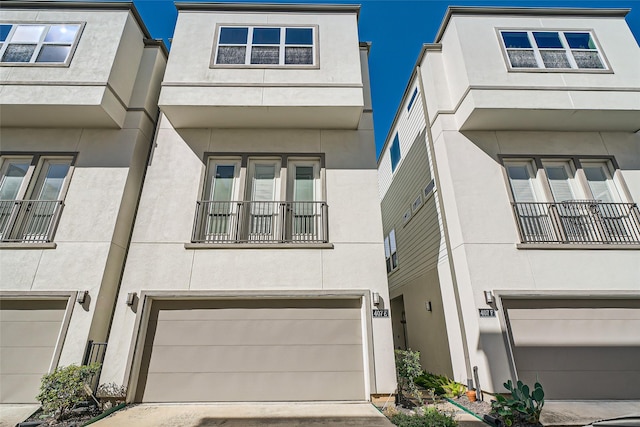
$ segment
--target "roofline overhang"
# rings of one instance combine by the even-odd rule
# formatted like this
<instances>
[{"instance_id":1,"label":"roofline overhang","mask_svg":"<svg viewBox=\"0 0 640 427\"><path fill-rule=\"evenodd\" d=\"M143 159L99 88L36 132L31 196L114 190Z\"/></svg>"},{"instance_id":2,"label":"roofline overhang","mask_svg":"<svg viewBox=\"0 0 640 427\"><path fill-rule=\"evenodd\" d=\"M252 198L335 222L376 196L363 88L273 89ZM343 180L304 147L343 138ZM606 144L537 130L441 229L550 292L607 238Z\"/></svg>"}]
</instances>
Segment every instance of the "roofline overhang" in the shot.
<instances>
[{"instance_id":1,"label":"roofline overhang","mask_svg":"<svg viewBox=\"0 0 640 427\"><path fill-rule=\"evenodd\" d=\"M561 16L584 17L619 17L623 18L632 10L628 8L611 9L603 8L549 8L527 7L477 7L451 6L448 7L440 27L435 38L435 43L439 43L447 27L450 20L453 15L495 15L528 16Z\"/></svg>"},{"instance_id":2,"label":"roofline overhang","mask_svg":"<svg viewBox=\"0 0 640 427\"><path fill-rule=\"evenodd\" d=\"M209 2L198 3L194 2L174 2L175 6L178 11L223 11L246 12L286 12L309 13L354 13L359 17L361 6L354 4L309 4L293 3L287 4L265 3L231 3Z\"/></svg>"},{"instance_id":3,"label":"roofline overhang","mask_svg":"<svg viewBox=\"0 0 640 427\"><path fill-rule=\"evenodd\" d=\"M132 1L112 1L108 2L96 1L67 1L45 0L33 0L29 1L15 0L2 0L2 9L70 9L79 10L83 9L102 10L127 10L131 12L141 30L142 30L144 37L150 42L146 45L159 45L165 54L168 55L168 51L167 47L162 40L157 39L153 39L150 33L136 7Z\"/></svg>"}]
</instances>

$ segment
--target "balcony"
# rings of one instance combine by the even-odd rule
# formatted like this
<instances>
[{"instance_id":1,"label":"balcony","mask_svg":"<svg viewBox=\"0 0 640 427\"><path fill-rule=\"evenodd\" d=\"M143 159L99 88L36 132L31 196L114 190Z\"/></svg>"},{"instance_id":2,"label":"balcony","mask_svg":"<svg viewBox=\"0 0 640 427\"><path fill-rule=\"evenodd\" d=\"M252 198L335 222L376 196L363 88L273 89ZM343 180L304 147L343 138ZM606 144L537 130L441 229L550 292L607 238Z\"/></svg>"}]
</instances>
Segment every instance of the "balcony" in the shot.
<instances>
[{"instance_id":1,"label":"balcony","mask_svg":"<svg viewBox=\"0 0 640 427\"><path fill-rule=\"evenodd\" d=\"M324 243L328 242L327 202L254 201L233 201L229 202L207 201L198 201L196 211L192 239L192 243L241 243L245 244L268 243L288 243L295 244Z\"/></svg>"},{"instance_id":2,"label":"balcony","mask_svg":"<svg viewBox=\"0 0 640 427\"><path fill-rule=\"evenodd\" d=\"M605 203L593 200L577 200L557 203L512 203L517 221L521 242L526 244L533 243L594 244L608 244L619 245L640 244L640 212L636 203Z\"/></svg>"},{"instance_id":3,"label":"balcony","mask_svg":"<svg viewBox=\"0 0 640 427\"><path fill-rule=\"evenodd\" d=\"M62 200L0 200L0 242L27 243L47 243L52 241L53 235L58 222L63 205Z\"/></svg>"}]
</instances>

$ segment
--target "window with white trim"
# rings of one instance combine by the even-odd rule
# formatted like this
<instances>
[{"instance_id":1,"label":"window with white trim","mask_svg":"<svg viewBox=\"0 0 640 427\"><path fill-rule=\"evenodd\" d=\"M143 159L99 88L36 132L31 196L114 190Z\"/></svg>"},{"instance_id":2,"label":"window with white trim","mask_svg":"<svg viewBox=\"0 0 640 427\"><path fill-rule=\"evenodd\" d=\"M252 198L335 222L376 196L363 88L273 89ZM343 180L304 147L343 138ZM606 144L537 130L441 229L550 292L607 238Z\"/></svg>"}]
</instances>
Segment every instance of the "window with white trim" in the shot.
<instances>
[{"instance_id":1,"label":"window with white trim","mask_svg":"<svg viewBox=\"0 0 640 427\"><path fill-rule=\"evenodd\" d=\"M316 47L317 27L281 27L259 26L220 26L218 33L218 38L215 50L214 65L282 66L312 66L316 64Z\"/></svg>"},{"instance_id":2,"label":"window with white trim","mask_svg":"<svg viewBox=\"0 0 640 427\"><path fill-rule=\"evenodd\" d=\"M0 240L4 242L32 242L39 243L52 241L53 236L71 174L73 162L73 157L40 155L9 155L2 157L2 162L0 166Z\"/></svg>"},{"instance_id":3,"label":"window with white trim","mask_svg":"<svg viewBox=\"0 0 640 427\"><path fill-rule=\"evenodd\" d=\"M563 70L577 69L584 70L606 70L607 68L603 55L596 42L594 35L588 31L558 31L536 30L500 30L502 46L506 53L508 65L511 70L540 69Z\"/></svg>"},{"instance_id":4,"label":"window with white trim","mask_svg":"<svg viewBox=\"0 0 640 427\"><path fill-rule=\"evenodd\" d=\"M407 106L407 110L410 111L417 97L418 93L418 89L416 88L415 88L409 101Z\"/></svg>"},{"instance_id":5,"label":"window with white trim","mask_svg":"<svg viewBox=\"0 0 640 427\"><path fill-rule=\"evenodd\" d=\"M397 133L396 134L393 141L390 147L390 156L392 173L394 172L401 159L401 155L399 137Z\"/></svg>"},{"instance_id":6,"label":"window with white trim","mask_svg":"<svg viewBox=\"0 0 640 427\"><path fill-rule=\"evenodd\" d=\"M389 233L384 240L384 247L385 253L387 274L393 271L398 268L398 261L396 241L395 234L395 229L392 229Z\"/></svg>"},{"instance_id":7,"label":"window with white trim","mask_svg":"<svg viewBox=\"0 0 640 427\"><path fill-rule=\"evenodd\" d=\"M72 54L81 32L82 24L78 23L42 23L24 24L0 23L0 64L18 64L22 65L33 64L46 64L67 65L70 61Z\"/></svg>"}]
</instances>

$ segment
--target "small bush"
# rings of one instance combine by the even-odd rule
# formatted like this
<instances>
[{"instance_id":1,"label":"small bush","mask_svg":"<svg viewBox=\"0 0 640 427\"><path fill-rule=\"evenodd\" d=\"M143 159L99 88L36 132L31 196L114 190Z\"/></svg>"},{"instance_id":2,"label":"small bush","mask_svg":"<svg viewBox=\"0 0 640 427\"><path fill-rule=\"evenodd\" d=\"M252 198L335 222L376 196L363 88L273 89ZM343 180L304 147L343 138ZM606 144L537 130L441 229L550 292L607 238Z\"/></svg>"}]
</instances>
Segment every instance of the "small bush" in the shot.
<instances>
[{"instance_id":1,"label":"small bush","mask_svg":"<svg viewBox=\"0 0 640 427\"><path fill-rule=\"evenodd\" d=\"M390 421L395 425L399 427L455 427L459 425L452 415L439 412L434 407L430 407L420 411L420 412L412 415L408 415L403 413L398 413L391 416Z\"/></svg>"},{"instance_id":2,"label":"small bush","mask_svg":"<svg viewBox=\"0 0 640 427\"><path fill-rule=\"evenodd\" d=\"M42 403L43 412L56 416L57 420L62 420L67 417L71 409L78 403L84 400L88 397L85 387L94 375L98 373L100 369L100 364L95 364L79 366L75 365L71 365L64 367L58 367L53 373L44 375L41 381L40 394L35 398Z\"/></svg>"},{"instance_id":3,"label":"small bush","mask_svg":"<svg viewBox=\"0 0 640 427\"><path fill-rule=\"evenodd\" d=\"M422 368L420 364L420 354L418 351L404 350L395 350L395 355L396 371L399 387L399 392L406 392L409 396L420 400L421 396L420 392L414 381L422 372Z\"/></svg>"},{"instance_id":4,"label":"small bush","mask_svg":"<svg viewBox=\"0 0 640 427\"><path fill-rule=\"evenodd\" d=\"M424 372L413 381L418 385L424 388L429 390L433 390L435 395L442 396L447 393L443 387L449 380L447 377L426 372Z\"/></svg>"},{"instance_id":5,"label":"small bush","mask_svg":"<svg viewBox=\"0 0 640 427\"><path fill-rule=\"evenodd\" d=\"M538 424L541 412L544 405L544 392L542 386L539 382L535 383L533 391L525 384L521 381L517 381L515 385L510 380L503 384L505 388L511 392L511 398L505 397L501 395L495 395L496 399L492 404L492 411L500 417L506 426L511 426L516 420L520 419L528 423Z\"/></svg>"}]
</instances>

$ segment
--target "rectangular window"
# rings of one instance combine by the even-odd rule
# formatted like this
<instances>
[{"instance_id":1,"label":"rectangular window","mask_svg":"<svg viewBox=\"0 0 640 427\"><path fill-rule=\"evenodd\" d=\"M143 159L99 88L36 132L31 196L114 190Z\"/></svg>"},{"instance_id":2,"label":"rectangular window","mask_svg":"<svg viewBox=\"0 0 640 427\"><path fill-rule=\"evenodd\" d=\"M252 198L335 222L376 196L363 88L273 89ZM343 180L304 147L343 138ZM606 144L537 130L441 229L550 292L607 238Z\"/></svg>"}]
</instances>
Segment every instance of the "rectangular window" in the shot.
<instances>
[{"instance_id":1,"label":"rectangular window","mask_svg":"<svg viewBox=\"0 0 640 427\"><path fill-rule=\"evenodd\" d=\"M313 27L227 26L221 26L219 30L218 39L214 57L214 65L284 66L313 66L316 62L315 43L317 28Z\"/></svg>"},{"instance_id":2,"label":"rectangular window","mask_svg":"<svg viewBox=\"0 0 640 427\"><path fill-rule=\"evenodd\" d=\"M567 70L571 69L606 70L604 58L596 43L593 35L586 31L564 31L500 30L502 45L506 52L509 68L513 70L538 69Z\"/></svg>"},{"instance_id":3,"label":"rectangular window","mask_svg":"<svg viewBox=\"0 0 640 427\"><path fill-rule=\"evenodd\" d=\"M60 157L32 155L30 156L3 156L0 168L0 239L4 242L48 242L52 241L53 236L72 169L73 157Z\"/></svg>"},{"instance_id":4,"label":"rectangular window","mask_svg":"<svg viewBox=\"0 0 640 427\"><path fill-rule=\"evenodd\" d=\"M203 199L197 202L196 218L192 241L206 243L310 243L326 242L326 204L323 200L321 180L321 160L313 157L263 156L244 156L236 158L212 157L209 161Z\"/></svg>"},{"instance_id":5,"label":"rectangular window","mask_svg":"<svg viewBox=\"0 0 640 427\"><path fill-rule=\"evenodd\" d=\"M411 97L407 106L407 110L410 111L415 101L418 94L418 90L419 89L415 88L413 93Z\"/></svg>"},{"instance_id":6,"label":"rectangular window","mask_svg":"<svg viewBox=\"0 0 640 427\"><path fill-rule=\"evenodd\" d=\"M589 158L583 159L575 158L506 159L504 164L513 196L513 209L517 219L522 242L530 243L640 243L640 224L638 220L640 213L636 204L624 202L620 192L613 178L615 174L611 161Z\"/></svg>"},{"instance_id":7,"label":"rectangular window","mask_svg":"<svg viewBox=\"0 0 640 427\"><path fill-rule=\"evenodd\" d=\"M401 158L401 156L399 138L397 132L390 148L390 152L391 164L392 172L394 172Z\"/></svg>"},{"instance_id":8,"label":"rectangular window","mask_svg":"<svg viewBox=\"0 0 640 427\"><path fill-rule=\"evenodd\" d=\"M396 242L395 235L395 229L392 229L386 237L385 236L384 244L386 263L387 273L391 272L398 268L398 262Z\"/></svg>"},{"instance_id":9,"label":"rectangular window","mask_svg":"<svg viewBox=\"0 0 640 427\"><path fill-rule=\"evenodd\" d=\"M71 56L80 35L82 24L78 23L60 23L6 24L2 23L0 27L0 64L18 64L22 65L33 64L45 64L66 65L70 62Z\"/></svg>"}]
</instances>

